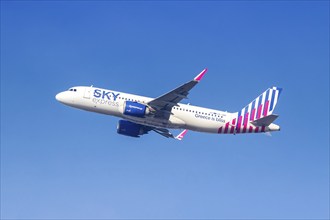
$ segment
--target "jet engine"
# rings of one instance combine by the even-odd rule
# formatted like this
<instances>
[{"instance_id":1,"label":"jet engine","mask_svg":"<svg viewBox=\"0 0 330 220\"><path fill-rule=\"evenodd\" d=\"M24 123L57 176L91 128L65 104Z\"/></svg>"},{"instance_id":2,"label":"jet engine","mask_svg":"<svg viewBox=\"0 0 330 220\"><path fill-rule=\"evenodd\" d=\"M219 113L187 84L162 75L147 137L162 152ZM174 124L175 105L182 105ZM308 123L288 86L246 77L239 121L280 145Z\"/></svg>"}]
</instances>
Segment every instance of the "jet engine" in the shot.
<instances>
[{"instance_id":1,"label":"jet engine","mask_svg":"<svg viewBox=\"0 0 330 220\"><path fill-rule=\"evenodd\" d=\"M149 107L143 104L136 102L129 101L125 101L123 106L122 113L125 115L137 117L141 117L142 118L150 113Z\"/></svg>"},{"instance_id":2,"label":"jet engine","mask_svg":"<svg viewBox=\"0 0 330 220\"><path fill-rule=\"evenodd\" d=\"M138 137L141 135L148 133L149 132L145 130L143 125L137 124L129 121L123 120L119 120L117 127L117 133L120 134L133 137Z\"/></svg>"}]
</instances>

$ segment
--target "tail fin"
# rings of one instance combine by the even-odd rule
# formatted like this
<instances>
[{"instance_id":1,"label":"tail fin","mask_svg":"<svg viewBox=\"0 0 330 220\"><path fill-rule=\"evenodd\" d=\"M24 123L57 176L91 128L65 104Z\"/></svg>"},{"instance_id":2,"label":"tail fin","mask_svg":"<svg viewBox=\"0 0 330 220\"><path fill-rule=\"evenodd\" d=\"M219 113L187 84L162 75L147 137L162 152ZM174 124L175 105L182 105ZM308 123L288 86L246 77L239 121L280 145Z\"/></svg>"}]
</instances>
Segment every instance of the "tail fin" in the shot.
<instances>
[{"instance_id":1,"label":"tail fin","mask_svg":"<svg viewBox=\"0 0 330 220\"><path fill-rule=\"evenodd\" d=\"M264 132L265 130L265 126L261 126L260 131L258 127L251 127L249 122L252 122L259 119L263 118L272 114L279 99L282 89L277 87L273 87L268 89L237 113L237 118L236 131L237 133L254 132ZM277 118L275 116L274 120Z\"/></svg>"},{"instance_id":2,"label":"tail fin","mask_svg":"<svg viewBox=\"0 0 330 220\"><path fill-rule=\"evenodd\" d=\"M241 110L240 112L244 114L249 113L251 120L252 121L266 116L272 114L278 101L282 88L273 87L268 89L260 95L250 103Z\"/></svg>"}]
</instances>

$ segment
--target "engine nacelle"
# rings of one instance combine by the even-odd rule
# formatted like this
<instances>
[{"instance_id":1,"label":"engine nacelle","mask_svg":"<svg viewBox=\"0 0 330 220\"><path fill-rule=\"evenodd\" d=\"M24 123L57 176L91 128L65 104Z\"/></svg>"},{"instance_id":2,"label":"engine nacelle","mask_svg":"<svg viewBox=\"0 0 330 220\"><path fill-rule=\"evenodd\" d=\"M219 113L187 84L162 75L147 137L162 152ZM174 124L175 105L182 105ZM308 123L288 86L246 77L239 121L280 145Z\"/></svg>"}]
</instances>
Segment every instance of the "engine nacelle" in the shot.
<instances>
[{"instance_id":1,"label":"engine nacelle","mask_svg":"<svg viewBox=\"0 0 330 220\"><path fill-rule=\"evenodd\" d=\"M149 114L150 112L149 108L145 105L137 102L127 101L124 102L122 113L125 115L133 116L135 117L139 117L143 118L144 116Z\"/></svg>"},{"instance_id":2,"label":"engine nacelle","mask_svg":"<svg viewBox=\"0 0 330 220\"><path fill-rule=\"evenodd\" d=\"M148 133L143 129L143 125L137 124L129 121L123 120L119 120L117 127L117 133L120 134L133 137L138 137L143 134Z\"/></svg>"}]
</instances>

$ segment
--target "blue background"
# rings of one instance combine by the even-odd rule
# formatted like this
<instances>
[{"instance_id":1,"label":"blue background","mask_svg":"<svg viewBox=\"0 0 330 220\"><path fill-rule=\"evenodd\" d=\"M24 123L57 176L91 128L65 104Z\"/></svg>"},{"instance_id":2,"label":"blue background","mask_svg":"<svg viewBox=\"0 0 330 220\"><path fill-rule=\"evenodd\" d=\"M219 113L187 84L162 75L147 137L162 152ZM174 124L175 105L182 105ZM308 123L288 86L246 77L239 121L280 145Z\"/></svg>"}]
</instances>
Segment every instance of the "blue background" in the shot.
<instances>
[{"instance_id":1,"label":"blue background","mask_svg":"<svg viewBox=\"0 0 330 220\"><path fill-rule=\"evenodd\" d=\"M215 218L310 219L329 218L329 1L256 1L216 2L175 1L171 2L45 1L1 1L1 218L27 219L68 218ZM242 108L270 86L278 86L284 88L275 112L281 116L276 121L283 129L269 137L263 134L243 135L215 135L190 131L182 142L164 138L154 133L136 139L116 134L117 118L86 112L61 105L54 98L57 93L76 85L94 86L153 97L158 96L193 78L205 67L210 68L201 83L192 90L186 103L235 112Z\"/></svg>"}]
</instances>

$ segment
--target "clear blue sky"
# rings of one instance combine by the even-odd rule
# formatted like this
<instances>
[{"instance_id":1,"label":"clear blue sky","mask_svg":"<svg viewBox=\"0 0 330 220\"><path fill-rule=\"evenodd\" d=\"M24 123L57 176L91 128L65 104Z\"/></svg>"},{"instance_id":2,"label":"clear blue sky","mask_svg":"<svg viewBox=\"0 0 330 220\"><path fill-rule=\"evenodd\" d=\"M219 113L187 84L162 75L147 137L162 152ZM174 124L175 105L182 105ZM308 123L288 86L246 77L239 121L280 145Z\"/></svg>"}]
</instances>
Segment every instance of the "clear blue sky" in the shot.
<instances>
[{"instance_id":1,"label":"clear blue sky","mask_svg":"<svg viewBox=\"0 0 330 220\"><path fill-rule=\"evenodd\" d=\"M169 2L63 1L1 1L1 219L27 219L142 218L293 219L329 219L329 1L173 1ZM191 79L205 67L210 69L201 83L191 91L188 102L196 105L236 112L270 86L283 87L283 93L275 111L280 116L277 122L283 129L271 137L264 135L217 135L189 132L182 142L167 139L153 133L138 139L117 135L116 130L117 118L82 111L61 105L54 98L57 93L76 85L89 85L154 97L158 96Z\"/></svg>"}]
</instances>

